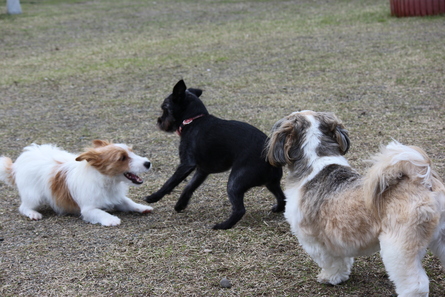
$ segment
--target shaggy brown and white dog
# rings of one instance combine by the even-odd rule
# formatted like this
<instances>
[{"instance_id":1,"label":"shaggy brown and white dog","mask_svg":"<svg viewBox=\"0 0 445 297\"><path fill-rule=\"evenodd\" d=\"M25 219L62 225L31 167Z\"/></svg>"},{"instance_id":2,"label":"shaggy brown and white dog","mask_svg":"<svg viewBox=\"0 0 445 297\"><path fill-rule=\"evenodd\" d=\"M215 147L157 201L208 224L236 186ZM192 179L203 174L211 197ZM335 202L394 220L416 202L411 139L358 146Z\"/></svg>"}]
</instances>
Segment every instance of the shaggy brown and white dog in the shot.
<instances>
[{"instance_id":1,"label":"shaggy brown and white dog","mask_svg":"<svg viewBox=\"0 0 445 297\"><path fill-rule=\"evenodd\" d=\"M120 225L120 218L103 211L109 209L146 213L151 212L153 208L149 206L136 203L126 196L129 184L134 185L142 184L143 180L136 174L150 170L151 164L148 159L137 155L126 144L115 144L101 140L94 140L93 146L80 155L75 155L49 144L39 145L33 144L25 148L23 152L14 163L7 157L0 157L0 179L12 186L16 185L21 197L20 213L34 220L40 220L43 216L36 210L43 205L50 205L58 214L80 214L85 221L92 223L99 223L106 226Z\"/></svg>"},{"instance_id":2,"label":"shaggy brown and white dog","mask_svg":"<svg viewBox=\"0 0 445 297\"><path fill-rule=\"evenodd\" d=\"M343 156L349 148L350 143L347 131L334 114L309 111L293 113L277 122L274 126L268 146L268 161L274 165L289 166L289 174L286 187L286 205L285 216L292 230L305 250L322 269L317 280L322 283L338 284L348 279L353 261L353 257L370 254L380 250L385 267L400 296L427 296L429 291L429 282L421 262L428 246L445 267L445 188L439 177L432 169L430 160L424 151L417 147L403 145L393 141L372 158L373 164L363 177L353 170Z\"/></svg>"}]
</instances>

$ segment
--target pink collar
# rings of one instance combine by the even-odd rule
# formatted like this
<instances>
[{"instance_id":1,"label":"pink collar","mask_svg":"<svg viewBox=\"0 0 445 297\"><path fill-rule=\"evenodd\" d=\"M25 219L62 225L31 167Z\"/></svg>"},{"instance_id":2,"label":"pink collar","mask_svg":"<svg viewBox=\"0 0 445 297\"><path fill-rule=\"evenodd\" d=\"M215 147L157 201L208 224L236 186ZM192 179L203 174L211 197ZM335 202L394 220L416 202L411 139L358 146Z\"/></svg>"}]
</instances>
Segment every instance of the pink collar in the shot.
<instances>
[{"instance_id":1,"label":"pink collar","mask_svg":"<svg viewBox=\"0 0 445 297\"><path fill-rule=\"evenodd\" d=\"M193 122L194 120L199 118L205 116L205 114L202 114L198 115L194 117L187 119L182 122L179 127L176 131L176 133L180 136L182 132L182 130L184 126L189 124Z\"/></svg>"}]
</instances>

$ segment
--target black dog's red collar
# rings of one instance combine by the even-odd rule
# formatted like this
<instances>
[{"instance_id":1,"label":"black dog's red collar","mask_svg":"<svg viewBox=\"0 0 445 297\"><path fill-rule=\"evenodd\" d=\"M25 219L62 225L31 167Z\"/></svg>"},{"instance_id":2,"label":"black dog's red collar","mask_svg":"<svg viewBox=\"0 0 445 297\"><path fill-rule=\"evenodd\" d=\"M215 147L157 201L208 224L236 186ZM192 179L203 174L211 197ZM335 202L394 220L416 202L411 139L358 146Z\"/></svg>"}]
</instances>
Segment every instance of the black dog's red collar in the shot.
<instances>
[{"instance_id":1,"label":"black dog's red collar","mask_svg":"<svg viewBox=\"0 0 445 297\"><path fill-rule=\"evenodd\" d=\"M205 114L201 114L199 115L198 115L194 117L187 119L182 122L179 127L176 131L176 132L180 137L183 128L184 126L189 124L193 122L194 120L199 118L205 116Z\"/></svg>"}]
</instances>

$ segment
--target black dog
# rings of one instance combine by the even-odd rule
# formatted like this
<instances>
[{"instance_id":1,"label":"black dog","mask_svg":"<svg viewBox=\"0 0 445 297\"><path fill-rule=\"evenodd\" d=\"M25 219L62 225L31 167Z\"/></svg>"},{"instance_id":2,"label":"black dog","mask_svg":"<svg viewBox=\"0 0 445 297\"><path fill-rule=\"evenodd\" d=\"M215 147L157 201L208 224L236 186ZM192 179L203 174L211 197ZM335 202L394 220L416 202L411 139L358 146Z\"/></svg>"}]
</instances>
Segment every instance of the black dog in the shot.
<instances>
[{"instance_id":1,"label":"black dog","mask_svg":"<svg viewBox=\"0 0 445 297\"><path fill-rule=\"evenodd\" d=\"M227 187L228 196L232 206L232 215L225 221L215 225L212 229L228 229L234 226L245 214L244 199L244 193L253 187L265 185L269 191L273 193L277 200L277 204L272 208L273 212L285 211L285 197L280 186L280 182L282 175L282 168L271 166L265 159L264 150L267 139L266 135L255 127L243 122L223 120L209 114L202 101L198 98L203 92L198 89L188 89L181 79L173 88L173 93L165 99L162 105L163 114L158 120L158 125L161 130L168 132L177 132L181 137L179 149L180 164L171 178L155 193L149 196L144 200L150 203L159 201L164 195L168 194L194 170L196 171L193 177L184 189L174 209L179 212L185 209L193 193L205 180L209 174L223 172L232 168Z\"/></svg>"}]
</instances>

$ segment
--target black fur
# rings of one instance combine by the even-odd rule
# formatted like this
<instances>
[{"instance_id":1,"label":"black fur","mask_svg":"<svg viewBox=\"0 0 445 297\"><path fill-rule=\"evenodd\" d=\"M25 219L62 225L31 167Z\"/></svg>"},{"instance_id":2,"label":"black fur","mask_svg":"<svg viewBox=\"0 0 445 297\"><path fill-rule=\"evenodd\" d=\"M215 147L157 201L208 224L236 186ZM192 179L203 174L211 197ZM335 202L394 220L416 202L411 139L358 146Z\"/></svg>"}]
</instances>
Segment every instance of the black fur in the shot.
<instances>
[{"instance_id":1,"label":"black fur","mask_svg":"<svg viewBox=\"0 0 445 297\"><path fill-rule=\"evenodd\" d=\"M158 125L161 130L168 132L180 131L181 136L179 149L180 163L175 172L157 192L144 199L150 203L158 201L168 194L186 178L192 171L196 170L193 177L184 189L174 209L179 212L185 209L193 193L205 180L209 174L224 172L232 168L227 186L227 191L232 207L231 216L225 221L215 225L212 229L230 229L245 215L244 194L252 187L265 185L269 191L273 193L277 200L277 204L272 209L273 213L284 211L285 205L285 197L280 186L280 182L282 175L282 167L272 167L266 160L264 152L267 136L256 128L244 122L223 120L209 114L202 101L198 98L203 92L198 89L187 89L182 79L174 86L172 94L165 99L162 105L163 114L158 120ZM197 117L190 124L183 124L184 120Z\"/></svg>"}]
</instances>

